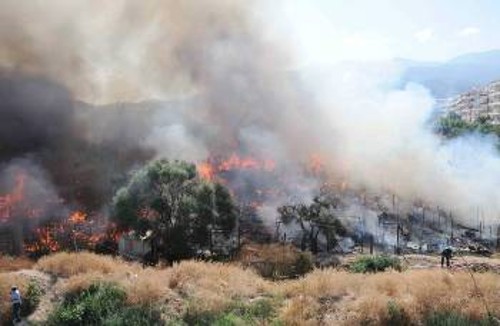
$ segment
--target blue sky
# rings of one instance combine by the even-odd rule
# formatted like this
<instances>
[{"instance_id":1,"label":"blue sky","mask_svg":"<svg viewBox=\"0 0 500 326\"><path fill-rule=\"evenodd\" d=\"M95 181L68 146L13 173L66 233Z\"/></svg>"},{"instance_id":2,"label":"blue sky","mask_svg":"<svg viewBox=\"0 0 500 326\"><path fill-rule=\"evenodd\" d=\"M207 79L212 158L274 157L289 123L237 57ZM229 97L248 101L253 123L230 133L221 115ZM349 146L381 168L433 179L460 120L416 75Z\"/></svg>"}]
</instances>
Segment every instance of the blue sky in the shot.
<instances>
[{"instance_id":1,"label":"blue sky","mask_svg":"<svg viewBox=\"0 0 500 326\"><path fill-rule=\"evenodd\" d=\"M329 0L283 0L273 9L273 27L286 34L299 54L300 64L328 64L343 61L379 61L397 57L417 60L436 61L446 60L465 53L482 51L500 48L500 1L495 0Z\"/></svg>"}]
</instances>

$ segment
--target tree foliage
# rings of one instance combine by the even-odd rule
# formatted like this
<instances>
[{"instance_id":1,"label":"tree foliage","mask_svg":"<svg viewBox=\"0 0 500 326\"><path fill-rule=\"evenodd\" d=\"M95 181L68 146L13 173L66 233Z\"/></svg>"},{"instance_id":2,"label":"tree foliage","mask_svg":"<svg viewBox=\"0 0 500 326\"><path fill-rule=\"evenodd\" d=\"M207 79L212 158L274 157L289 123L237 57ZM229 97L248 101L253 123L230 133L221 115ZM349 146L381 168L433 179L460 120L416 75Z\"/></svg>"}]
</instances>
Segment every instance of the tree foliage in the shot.
<instances>
[{"instance_id":1,"label":"tree foliage","mask_svg":"<svg viewBox=\"0 0 500 326\"><path fill-rule=\"evenodd\" d=\"M211 229L220 229L226 234L230 233L234 227L237 216L237 211L229 191L221 184L204 181L198 177L195 165L182 161L155 160L133 174L127 185L119 190L114 199L114 220L121 227L127 229L133 229L143 232L147 230L153 230L161 242L161 252L169 261L189 257L193 254L194 247L207 247L211 240Z\"/></svg>"},{"instance_id":2,"label":"tree foliage","mask_svg":"<svg viewBox=\"0 0 500 326\"><path fill-rule=\"evenodd\" d=\"M296 222L300 226L302 235L301 240L301 250L309 249L314 253L318 252L318 239L321 234L326 239L327 250L333 248L337 243L337 236L346 234L346 230L334 213L334 209L336 206L336 200L323 190L319 195L314 197L312 203L308 204L301 203L284 205L278 208L278 212L281 220L286 226Z\"/></svg>"},{"instance_id":3,"label":"tree foliage","mask_svg":"<svg viewBox=\"0 0 500 326\"><path fill-rule=\"evenodd\" d=\"M464 120L457 114L452 113L441 118L437 121L435 129L440 134L448 138L454 138L463 135L463 134L475 132L483 134L493 134L500 137L500 126L491 123L491 119L487 116L481 116L473 122L468 122Z\"/></svg>"}]
</instances>

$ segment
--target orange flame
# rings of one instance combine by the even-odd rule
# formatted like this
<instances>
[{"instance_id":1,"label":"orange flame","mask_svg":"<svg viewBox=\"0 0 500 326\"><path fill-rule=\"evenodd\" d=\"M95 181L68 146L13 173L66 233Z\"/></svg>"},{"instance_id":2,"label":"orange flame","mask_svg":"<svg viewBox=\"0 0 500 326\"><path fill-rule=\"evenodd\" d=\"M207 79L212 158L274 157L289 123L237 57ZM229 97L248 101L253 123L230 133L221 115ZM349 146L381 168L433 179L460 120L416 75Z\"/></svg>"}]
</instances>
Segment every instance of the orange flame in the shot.
<instances>
[{"instance_id":1,"label":"orange flame","mask_svg":"<svg viewBox=\"0 0 500 326\"><path fill-rule=\"evenodd\" d=\"M325 170L325 161L324 157L320 154L312 154L309 159L309 169L313 175L318 175Z\"/></svg>"},{"instance_id":2,"label":"orange flame","mask_svg":"<svg viewBox=\"0 0 500 326\"><path fill-rule=\"evenodd\" d=\"M24 193L25 183L25 175L21 173L18 173L15 178L15 186L13 192L4 196L0 196L0 219L5 221L11 217L13 211L18 203L22 201Z\"/></svg>"},{"instance_id":3,"label":"orange flame","mask_svg":"<svg viewBox=\"0 0 500 326\"><path fill-rule=\"evenodd\" d=\"M242 157L234 153L232 153L227 160L222 160L215 158L210 158L203 162L197 165L197 169L201 178L209 181L214 180L217 174L234 170L262 170L270 172L276 169L276 162L271 159L259 159L251 157Z\"/></svg>"},{"instance_id":4,"label":"orange flame","mask_svg":"<svg viewBox=\"0 0 500 326\"><path fill-rule=\"evenodd\" d=\"M37 252L47 251L54 252L60 250L60 246L58 242L54 238L52 234L54 230L47 227L43 227L45 228L40 228L36 229L35 233L38 239L38 241L34 243L25 246L25 250L32 253Z\"/></svg>"},{"instance_id":5,"label":"orange flame","mask_svg":"<svg viewBox=\"0 0 500 326\"><path fill-rule=\"evenodd\" d=\"M70 216L68 220L69 220L69 222L76 224L80 224L85 222L87 218L87 215L84 213L80 211L74 211Z\"/></svg>"},{"instance_id":6,"label":"orange flame","mask_svg":"<svg viewBox=\"0 0 500 326\"><path fill-rule=\"evenodd\" d=\"M209 164L211 163L206 162L202 162L197 166L198 172L201 178L208 181L212 181L213 180L215 176L215 172L213 166Z\"/></svg>"}]
</instances>

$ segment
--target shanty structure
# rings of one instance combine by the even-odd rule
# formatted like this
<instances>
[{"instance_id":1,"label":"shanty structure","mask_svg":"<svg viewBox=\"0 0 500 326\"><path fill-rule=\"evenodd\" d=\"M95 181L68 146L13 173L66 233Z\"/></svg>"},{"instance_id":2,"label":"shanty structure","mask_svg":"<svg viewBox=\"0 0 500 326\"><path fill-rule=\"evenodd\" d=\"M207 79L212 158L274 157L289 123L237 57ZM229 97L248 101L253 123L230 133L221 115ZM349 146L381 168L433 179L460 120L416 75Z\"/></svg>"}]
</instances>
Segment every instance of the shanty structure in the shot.
<instances>
[{"instance_id":1,"label":"shanty structure","mask_svg":"<svg viewBox=\"0 0 500 326\"><path fill-rule=\"evenodd\" d=\"M118 242L118 246L119 254L123 257L128 259L139 260L143 259L145 256L152 252L153 231L149 230L142 236L136 232L132 231L125 233L121 235Z\"/></svg>"}]
</instances>

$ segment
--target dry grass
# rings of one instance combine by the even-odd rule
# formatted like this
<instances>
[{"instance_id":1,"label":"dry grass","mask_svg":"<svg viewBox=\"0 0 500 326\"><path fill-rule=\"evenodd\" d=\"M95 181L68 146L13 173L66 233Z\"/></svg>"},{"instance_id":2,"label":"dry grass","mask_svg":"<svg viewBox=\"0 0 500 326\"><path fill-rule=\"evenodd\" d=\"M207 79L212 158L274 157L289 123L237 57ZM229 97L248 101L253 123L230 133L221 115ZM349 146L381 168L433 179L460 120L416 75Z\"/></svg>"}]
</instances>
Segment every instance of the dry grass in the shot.
<instances>
[{"instance_id":1,"label":"dry grass","mask_svg":"<svg viewBox=\"0 0 500 326\"><path fill-rule=\"evenodd\" d=\"M365 275L347 273L330 270L317 271L312 273L303 279L286 283L278 290L293 303L299 297L301 301L315 303L315 312L310 312L311 307L298 304L285 306L281 312L282 318L286 324L294 324L298 325L312 322L309 316L314 315L316 324L368 324L383 325L388 317L388 305L391 301L404 311L410 319L415 321L424 319L435 311L455 311L475 319L483 318L487 312L480 293L476 290L470 276L464 272L452 274L446 271L432 270L409 271L402 273L393 272ZM491 312L497 315L500 313L500 275L486 273L474 275Z\"/></svg>"},{"instance_id":2,"label":"dry grass","mask_svg":"<svg viewBox=\"0 0 500 326\"><path fill-rule=\"evenodd\" d=\"M0 255L0 272L4 272L15 271L23 269L30 269L34 265L34 261L24 257L14 257L2 255L1 257Z\"/></svg>"},{"instance_id":3,"label":"dry grass","mask_svg":"<svg viewBox=\"0 0 500 326\"><path fill-rule=\"evenodd\" d=\"M295 260L300 251L292 245L268 244L249 244L242 247L240 252L238 256L239 261L244 264L249 264L255 261L281 261L291 263Z\"/></svg>"},{"instance_id":4,"label":"dry grass","mask_svg":"<svg viewBox=\"0 0 500 326\"><path fill-rule=\"evenodd\" d=\"M14 273L0 273L0 289L1 297L0 304L0 324L5 321L10 319L11 311L11 307L9 295L10 290L12 285L16 285L19 289L22 294L26 292L26 289L30 279L22 275Z\"/></svg>"},{"instance_id":5,"label":"dry grass","mask_svg":"<svg viewBox=\"0 0 500 326\"><path fill-rule=\"evenodd\" d=\"M190 309L197 311L209 311L220 312L225 308L234 300L242 300L255 298L268 293L272 287L271 283L263 279L252 271L235 265L216 263L207 263L192 261L186 261L174 266L170 271L168 282L171 289L182 295L192 299Z\"/></svg>"},{"instance_id":6,"label":"dry grass","mask_svg":"<svg viewBox=\"0 0 500 326\"><path fill-rule=\"evenodd\" d=\"M122 268L125 263L112 257L85 252L77 253L70 253L63 252L52 255L45 256L39 260L35 266L36 269L58 276L67 277L85 273L100 273L107 274Z\"/></svg>"},{"instance_id":7,"label":"dry grass","mask_svg":"<svg viewBox=\"0 0 500 326\"><path fill-rule=\"evenodd\" d=\"M222 311L235 299L251 299L269 292L272 283L264 280L253 272L234 265L218 263L209 263L194 261L184 261L167 269L153 268L144 269L138 264L125 262L108 257L87 253L58 253L41 259L36 265L38 269L61 277L56 284L56 292L61 296L65 293L76 292L89 287L93 282L115 282L126 291L129 304L147 304L151 305L168 304L170 309L180 315L188 309L195 312L214 311Z\"/></svg>"},{"instance_id":8,"label":"dry grass","mask_svg":"<svg viewBox=\"0 0 500 326\"><path fill-rule=\"evenodd\" d=\"M491 312L498 316L500 312L500 275L491 273L474 274L481 293L477 291L469 274L465 272L451 272L444 270L409 270L403 273L391 272L375 274L352 274L331 269L317 270L298 280L275 282L266 281L251 270L232 264L210 263L194 261L184 261L169 268L143 268L139 265L88 253L70 254L61 253L44 258L37 264L37 268L62 277L57 283L58 294L80 290L97 281L115 282L125 289L129 303L166 306L170 317L181 317L187 310L191 313L209 312L215 314L222 312L234 302L251 302L255 299L266 297L280 298L282 304L278 312L280 320L287 325L357 325L361 324L386 325L389 317L388 303L397 306L411 321L422 321L433 312L451 310L476 319L483 318L486 314L482 293ZM15 280L6 280L7 288Z\"/></svg>"}]
</instances>

